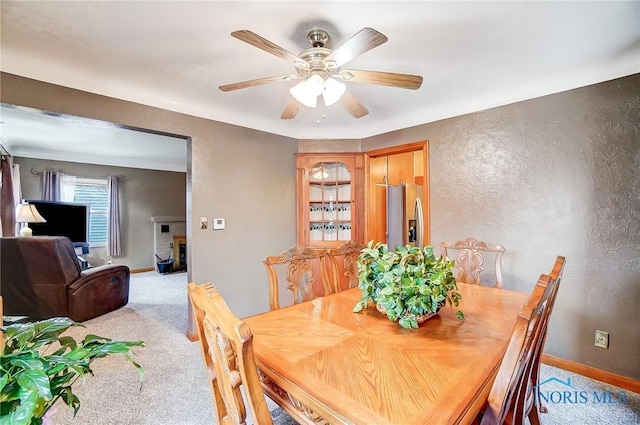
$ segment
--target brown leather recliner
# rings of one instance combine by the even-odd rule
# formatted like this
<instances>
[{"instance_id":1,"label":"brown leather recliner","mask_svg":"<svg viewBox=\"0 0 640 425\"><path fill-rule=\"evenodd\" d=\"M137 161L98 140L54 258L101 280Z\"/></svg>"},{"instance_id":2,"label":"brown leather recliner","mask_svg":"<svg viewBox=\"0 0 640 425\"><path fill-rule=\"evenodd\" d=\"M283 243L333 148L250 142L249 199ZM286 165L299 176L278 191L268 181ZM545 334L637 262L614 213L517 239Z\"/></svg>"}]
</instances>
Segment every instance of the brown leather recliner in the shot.
<instances>
[{"instance_id":1,"label":"brown leather recliner","mask_svg":"<svg viewBox=\"0 0 640 425\"><path fill-rule=\"evenodd\" d=\"M82 270L70 239L62 237L33 236L35 237L9 237L0 239L0 292L4 305L4 316L25 316L36 319L65 316L75 321L84 321L117 309L128 303L130 274L129 267L121 265L107 265Z\"/></svg>"}]
</instances>

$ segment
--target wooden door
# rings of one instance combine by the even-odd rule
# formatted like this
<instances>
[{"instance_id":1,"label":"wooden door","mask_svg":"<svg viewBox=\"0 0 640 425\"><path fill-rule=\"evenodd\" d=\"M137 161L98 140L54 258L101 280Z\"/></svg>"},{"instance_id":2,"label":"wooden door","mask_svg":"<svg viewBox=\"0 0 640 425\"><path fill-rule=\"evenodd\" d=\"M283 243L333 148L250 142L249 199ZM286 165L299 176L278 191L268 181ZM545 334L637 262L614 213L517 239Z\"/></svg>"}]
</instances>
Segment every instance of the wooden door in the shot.
<instances>
[{"instance_id":1,"label":"wooden door","mask_svg":"<svg viewBox=\"0 0 640 425\"><path fill-rule=\"evenodd\" d=\"M387 181L389 185L399 185L403 183L414 183L414 152L404 152L387 156L388 168L388 174Z\"/></svg>"},{"instance_id":2,"label":"wooden door","mask_svg":"<svg viewBox=\"0 0 640 425\"><path fill-rule=\"evenodd\" d=\"M369 182L368 186L369 196L369 206L367 209L367 241L372 240L379 242L386 243L387 239L386 232L386 196L387 174L387 156L374 157L369 159Z\"/></svg>"}]
</instances>

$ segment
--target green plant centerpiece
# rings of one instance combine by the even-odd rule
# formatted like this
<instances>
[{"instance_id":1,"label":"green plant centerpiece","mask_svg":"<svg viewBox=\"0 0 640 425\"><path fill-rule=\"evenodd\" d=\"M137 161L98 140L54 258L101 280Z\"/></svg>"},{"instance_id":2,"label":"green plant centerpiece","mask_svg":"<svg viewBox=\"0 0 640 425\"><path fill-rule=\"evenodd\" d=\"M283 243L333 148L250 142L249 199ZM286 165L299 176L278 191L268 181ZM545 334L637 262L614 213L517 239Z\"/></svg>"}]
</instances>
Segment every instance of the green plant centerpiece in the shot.
<instances>
[{"instance_id":1,"label":"green plant centerpiece","mask_svg":"<svg viewBox=\"0 0 640 425\"><path fill-rule=\"evenodd\" d=\"M431 245L421 248L408 245L398 246L392 252L386 244L370 242L360 253L357 262L359 286L362 292L362 298L354 307L353 312L360 312L372 303L392 321L396 321L404 328L417 328L421 320L435 314L447 303L452 307L457 307L462 297L458 291L456 280L452 272L454 261L441 257L436 258ZM458 310L455 315L461 320L465 320L462 311Z\"/></svg>"},{"instance_id":2,"label":"green plant centerpiece","mask_svg":"<svg viewBox=\"0 0 640 425\"><path fill-rule=\"evenodd\" d=\"M60 335L72 326L83 326L67 318L53 318L36 322L14 324L4 327L6 341L5 346L0 355L0 425L39 425L48 423L47 412L60 399L77 413L80 407L80 400L73 391L72 386L78 379L92 373L91 365L94 360L115 354L121 354L134 365L140 375L141 383L145 370L133 360L131 347L144 346L143 341L117 341L94 335L86 335L83 340L77 341L69 336Z\"/></svg>"}]
</instances>

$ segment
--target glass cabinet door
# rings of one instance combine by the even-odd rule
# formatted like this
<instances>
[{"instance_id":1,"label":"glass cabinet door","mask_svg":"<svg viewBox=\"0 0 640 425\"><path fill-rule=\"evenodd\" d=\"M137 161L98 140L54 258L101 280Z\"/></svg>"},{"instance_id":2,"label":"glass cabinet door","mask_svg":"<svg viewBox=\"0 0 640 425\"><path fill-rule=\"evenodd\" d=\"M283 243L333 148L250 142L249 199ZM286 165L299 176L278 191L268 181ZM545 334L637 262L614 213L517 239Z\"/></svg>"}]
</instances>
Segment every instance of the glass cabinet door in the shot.
<instances>
[{"instance_id":1,"label":"glass cabinet door","mask_svg":"<svg viewBox=\"0 0 640 425\"><path fill-rule=\"evenodd\" d=\"M309 171L308 197L309 201L309 239L311 243L318 241L351 241L351 218L352 195L351 174L347 165L342 162L327 162L321 161L314 164Z\"/></svg>"},{"instance_id":2,"label":"glass cabinet door","mask_svg":"<svg viewBox=\"0 0 640 425\"><path fill-rule=\"evenodd\" d=\"M297 206L298 210L297 235L298 244L314 248L335 248L346 242L353 240L362 243L363 236L361 232L363 219L361 208L364 202L364 193L362 186L364 175L364 155L360 153L300 153L296 157L297 177Z\"/></svg>"}]
</instances>

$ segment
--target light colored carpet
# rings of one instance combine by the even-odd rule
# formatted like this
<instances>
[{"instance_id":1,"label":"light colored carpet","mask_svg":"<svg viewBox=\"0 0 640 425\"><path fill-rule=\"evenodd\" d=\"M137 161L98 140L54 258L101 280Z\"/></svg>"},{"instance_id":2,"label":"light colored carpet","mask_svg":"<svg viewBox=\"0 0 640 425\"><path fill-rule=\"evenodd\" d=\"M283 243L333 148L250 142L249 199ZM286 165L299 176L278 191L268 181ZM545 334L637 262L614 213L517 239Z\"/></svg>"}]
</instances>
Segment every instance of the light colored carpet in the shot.
<instances>
[{"instance_id":1,"label":"light colored carpet","mask_svg":"<svg viewBox=\"0 0 640 425\"><path fill-rule=\"evenodd\" d=\"M143 388L139 391L139 378L134 368L122 358L114 356L94 362L94 374L75 387L82 405L77 416L62 403L58 403L54 419L55 425L215 425L211 393L206 378L198 344L186 339L187 313L186 273L160 275L155 272L132 274L130 300L128 305L116 311L84 323L87 329L74 329L68 334L79 337L89 333L120 340L144 340L147 346L136 349L136 359L146 370ZM547 404L550 413L540 415L544 425L640 424L640 395L626 392L626 403ZM564 382L570 377L572 386L581 391L610 391L617 394L621 390L559 369L543 366L543 379L555 377ZM565 390L560 383L546 383L548 391Z\"/></svg>"},{"instance_id":2,"label":"light colored carpet","mask_svg":"<svg viewBox=\"0 0 640 425\"><path fill-rule=\"evenodd\" d=\"M137 371L120 356L112 356L94 362L94 374L75 387L82 404L77 416L73 420L73 412L62 403L57 403L58 411L54 416L55 424L118 425L190 425L214 423L212 399L198 345L186 339L187 313L186 273L160 275L155 272L132 274L129 304L121 309L85 322L86 329L75 328L69 333L74 336L90 333L118 340L145 340L145 347L135 349L135 359L146 371L141 392Z\"/></svg>"},{"instance_id":3,"label":"light colored carpet","mask_svg":"<svg viewBox=\"0 0 640 425\"><path fill-rule=\"evenodd\" d=\"M548 413L539 415L543 425L594 425L598 424L623 425L640 425L640 394L631 392L560 369L542 364L541 373L541 384L540 389L548 401L543 403L548 409Z\"/></svg>"}]
</instances>

